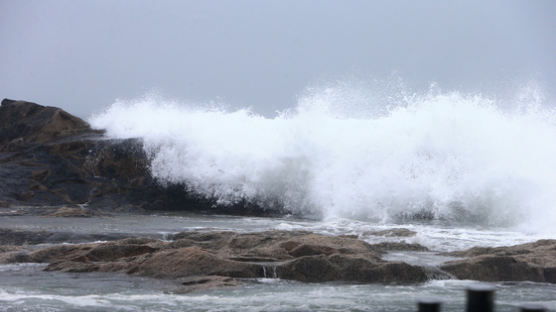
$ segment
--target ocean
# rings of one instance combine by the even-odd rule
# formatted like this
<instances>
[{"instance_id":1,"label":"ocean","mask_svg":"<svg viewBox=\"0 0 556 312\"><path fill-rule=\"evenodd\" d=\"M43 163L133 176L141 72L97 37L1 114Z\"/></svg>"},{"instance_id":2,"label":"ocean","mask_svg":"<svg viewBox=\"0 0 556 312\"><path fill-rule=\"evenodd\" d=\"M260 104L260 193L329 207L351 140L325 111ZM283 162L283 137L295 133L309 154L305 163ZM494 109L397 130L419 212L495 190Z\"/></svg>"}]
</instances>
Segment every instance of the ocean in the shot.
<instances>
[{"instance_id":1,"label":"ocean","mask_svg":"<svg viewBox=\"0 0 556 312\"><path fill-rule=\"evenodd\" d=\"M355 106L345 94L338 95L334 89L326 89L300 97L298 105L270 117L257 114L247 108L232 110L215 106L184 103L147 96L132 100L120 100L88 120L94 128L105 129L107 138L140 138L150 161L151 174L162 184L180 183L193 192L215 200L221 206L245 201L273 213L274 217L257 217L183 213L127 214L105 217L57 219L28 216L0 217L1 228L95 233L122 233L166 239L168 235L182 231L223 229L239 232L254 232L268 230L304 230L333 235L355 235L368 242L399 241L422 244L429 252L389 252L384 258L433 267L452 259L443 253L478 246L490 247L514 245L556 236L556 111L537 100L518 96L514 102L504 102L478 94L454 92L397 95L386 105ZM114 274L89 273L85 274L43 272L41 264L12 264L0 266L0 311L258 311L414 311L418 299L434 297L444 302L443 311L462 311L466 289L473 281L431 278L429 282L413 285L394 285L338 283L303 283L283 280L276 276L241 281L240 287L179 295L172 293L173 282ZM517 306L526 303L539 303L556 310L556 285L522 282L495 283L497 311L517 311ZM371 231L404 228L417 233L409 238L368 235Z\"/></svg>"}]
</instances>

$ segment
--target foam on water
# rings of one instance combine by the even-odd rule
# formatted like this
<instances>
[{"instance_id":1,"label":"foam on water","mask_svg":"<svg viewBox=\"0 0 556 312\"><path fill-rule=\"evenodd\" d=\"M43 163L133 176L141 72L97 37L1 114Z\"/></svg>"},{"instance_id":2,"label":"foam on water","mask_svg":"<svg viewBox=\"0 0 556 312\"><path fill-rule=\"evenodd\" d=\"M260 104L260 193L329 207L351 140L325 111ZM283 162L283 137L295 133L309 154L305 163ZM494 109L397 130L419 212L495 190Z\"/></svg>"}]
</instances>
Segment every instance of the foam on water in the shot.
<instances>
[{"instance_id":1,"label":"foam on water","mask_svg":"<svg viewBox=\"0 0 556 312\"><path fill-rule=\"evenodd\" d=\"M237 310L248 311L282 311L286 310L305 311L343 311L350 310L363 311L372 309L382 311L413 311L418 300L432 297L443 301L442 311L462 311L464 307L465 288L474 283L473 281L448 280L435 280L419 285L344 284L340 283L331 283L318 285L279 280L272 283L263 283L251 281L244 281L243 287L179 295L157 291L143 291L137 294L124 293L114 290L90 295L80 294L88 290L79 286L85 278L87 282L97 282L94 278L86 276L81 279L72 279L65 281L80 288L80 292L71 295L61 294L52 288L37 292L18 287L9 287L10 291L0 290L0 311L97 311L109 309L116 311L223 311ZM548 309L554 309L556 305L554 298L554 285L538 283L511 283L496 285L497 290L496 299L497 311L516 311L518 305L526 303L542 304Z\"/></svg>"},{"instance_id":2,"label":"foam on water","mask_svg":"<svg viewBox=\"0 0 556 312\"><path fill-rule=\"evenodd\" d=\"M151 169L154 176L164 183L181 182L194 191L216 199L223 204L246 200L268 207L280 207L288 211L320 216L325 218L340 217L388 222L415 216L439 218L453 224L470 223L492 226L522 226L541 231L556 222L556 114L533 98L521 99L519 105L504 103L478 95L432 92L426 94L400 97L395 104L368 103L374 110L358 110L345 103L338 104L338 94L331 88L301 97L297 107L270 118L255 114L246 109L231 111L182 104L151 97L128 101L119 101L89 120L93 127L106 129L109 138L142 138L145 150L152 158Z\"/></svg>"}]
</instances>

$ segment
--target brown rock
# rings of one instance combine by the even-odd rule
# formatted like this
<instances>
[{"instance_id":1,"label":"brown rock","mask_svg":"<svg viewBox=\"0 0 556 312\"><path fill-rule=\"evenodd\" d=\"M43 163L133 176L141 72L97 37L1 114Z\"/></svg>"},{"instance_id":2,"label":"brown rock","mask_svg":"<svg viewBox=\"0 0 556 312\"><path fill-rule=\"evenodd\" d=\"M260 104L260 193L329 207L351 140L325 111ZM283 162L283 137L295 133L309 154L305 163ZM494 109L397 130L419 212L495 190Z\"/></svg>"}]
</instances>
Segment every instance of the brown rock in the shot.
<instances>
[{"instance_id":1,"label":"brown rock","mask_svg":"<svg viewBox=\"0 0 556 312\"><path fill-rule=\"evenodd\" d=\"M283 265L276 266L277 276L283 279L288 279L306 282L316 282L335 281L342 280L342 274L339 267L331 262L327 256L323 255L315 255L313 256L307 256L292 260Z\"/></svg>"},{"instance_id":2,"label":"brown rock","mask_svg":"<svg viewBox=\"0 0 556 312\"><path fill-rule=\"evenodd\" d=\"M50 174L51 173L49 169L42 169L34 171L31 174L31 178L37 181L41 182L45 180Z\"/></svg>"},{"instance_id":3,"label":"brown rock","mask_svg":"<svg viewBox=\"0 0 556 312\"><path fill-rule=\"evenodd\" d=\"M7 251L9 252L0 253L0 263L4 264L15 263L23 263L34 262L27 252L23 251Z\"/></svg>"},{"instance_id":4,"label":"brown rock","mask_svg":"<svg viewBox=\"0 0 556 312\"><path fill-rule=\"evenodd\" d=\"M7 245L0 245L0 264L14 263L18 263L31 262L30 258L27 251L21 246Z\"/></svg>"},{"instance_id":5,"label":"brown rock","mask_svg":"<svg viewBox=\"0 0 556 312\"><path fill-rule=\"evenodd\" d=\"M31 190L27 190L22 192L18 194L17 195L17 199L23 202L25 202L34 197L35 196L35 192Z\"/></svg>"},{"instance_id":6,"label":"brown rock","mask_svg":"<svg viewBox=\"0 0 556 312\"><path fill-rule=\"evenodd\" d=\"M161 278L175 278L199 275L218 275L234 277L252 278L262 276L260 266L243 262L236 261L225 259L218 257L214 254L197 247L186 247L177 249L165 250L149 255L143 259L139 260L136 266L129 270L128 273Z\"/></svg>"},{"instance_id":7,"label":"brown rock","mask_svg":"<svg viewBox=\"0 0 556 312\"><path fill-rule=\"evenodd\" d=\"M394 228L392 229L383 230L377 231L368 231L363 233L362 235L367 236L375 236L394 237L411 237L416 235L417 233L414 231L409 230L404 228Z\"/></svg>"},{"instance_id":8,"label":"brown rock","mask_svg":"<svg viewBox=\"0 0 556 312\"><path fill-rule=\"evenodd\" d=\"M108 262L136 256L157 251L163 243L157 240L145 238L130 238L111 242L68 245L58 245L31 252L29 255L34 262L44 263L45 262L69 261L88 262Z\"/></svg>"},{"instance_id":9,"label":"brown rock","mask_svg":"<svg viewBox=\"0 0 556 312\"><path fill-rule=\"evenodd\" d=\"M89 263L72 261L62 261L58 262L55 262L48 265L44 270L47 271L75 272L80 273L90 272L94 272L99 270L99 265L93 263Z\"/></svg>"},{"instance_id":10,"label":"brown rock","mask_svg":"<svg viewBox=\"0 0 556 312\"><path fill-rule=\"evenodd\" d=\"M464 251L460 251L449 253L449 255L459 257L469 257L466 259L448 262L441 267L442 270L446 271L460 279L471 279L483 281L528 281L556 283L556 244L556 240L540 240L536 242L507 247L487 248L476 247Z\"/></svg>"},{"instance_id":11,"label":"brown rock","mask_svg":"<svg viewBox=\"0 0 556 312\"><path fill-rule=\"evenodd\" d=\"M19 246L9 245L0 245L0 253L16 251L22 250L23 249Z\"/></svg>"},{"instance_id":12,"label":"brown rock","mask_svg":"<svg viewBox=\"0 0 556 312\"><path fill-rule=\"evenodd\" d=\"M47 215L47 216L52 217L90 217L95 216L102 215L101 213L84 208L76 207L61 207L55 211Z\"/></svg>"},{"instance_id":13,"label":"brown rock","mask_svg":"<svg viewBox=\"0 0 556 312\"><path fill-rule=\"evenodd\" d=\"M381 242L383 243L373 244L372 246L375 251L382 253L390 251L426 251L430 250L426 247L419 244L408 243L402 242Z\"/></svg>"},{"instance_id":14,"label":"brown rock","mask_svg":"<svg viewBox=\"0 0 556 312\"><path fill-rule=\"evenodd\" d=\"M235 278L277 277L308 282L343 281L394 283L414 283L426 280L426 274L423 268L395 262L389 262L381 259L376 247L350 237L340 237L304 232L274 231L242 234L222 231L213 232L186 232L174 235L180 239L172 242L166 242L145 238L131 238L104 243L95 243L75 245L57 245L28 253L20 252L5 260L50 263L46 269L50 271L81 272L99 271L104 272L125 272L130 274L160 278L186 278L196 276L219 276ZM222 282L208 281L202 288Z\"/></svg>"},{"instance_id":15,"label":"brown rock","mask_svg":"<svg viewBox=\"0 0 556 312\"><path fill-rule=\"evenodd\" d=\"M292 260L283 265L276 268L278 277L308 282L321 282L343 280L370 283L414 283L426 281L428 276L423 268L409 265L410 264L395 262L386 262L370 255L348 255L336 254L329 256L320 255L316 256L307 256Z\"/></svg>"},{"instance_id":16,"label":"brown rock","mask_svg":"<svg viewBox=\"0 0 556 312\"><path fill-rule=\"evenodd\" d=\"M526 281L543 282L545 281L542 268L530 266L528 263L516 260L514 257L506 256L486 256L479 256L466 260L462 260L448 263L442 266L442 269L450 273L460 279L467 279L485 281Z\"/></svg>"},{"instance_id":17,"label":"brown rock","mask_svg":"<svg viewBox=\"0 0 556 312\"><path fill-rule=\"evenodd\" d=\"M297 258L298 257L317 255L328 255L339 252L338 250L327 246L316 245L302 244L301 244L289 251L290 255Z\"/></svg>"},{"instance_id":18,"label":"brown rock","mask_svg":"<svg viewBox=\"0 0 556 312\"><path fill-rule=\"evenodd\" d=\"M111 261L123 258L132 257L144 254L152 253L159 249L151 246L143 244L120 244L120 242L116 242L112 243L101 244L93 248L87 252L86 257L91 261Z\"/></svg>"},{"instance_id":19,"label":"brown rock","mask_svg":"<svg viewBox=\"0 0 556 312\"><path fill-rule=\"evenodd\" d=\"M180 280L182 287L173 292L179 294L184 294L197 291L205 291L210 289L226 287L236 287L241 284L233 279L229 277L211 275L213 276L193 276L181 279Z\"/></svg>"},{"instance_id":20,"label":"brown rock","mask_svg":"<svg viewBox=\"0 0 556 312\"><path fill-rule=\"evenodd\" d=\"M88 124L84 121L58 108L52 107L46 107L29 102L4 99L0 107L0 145L9 144L19 144L42 143L91 130Z\"/></svg>"}]
</instances>

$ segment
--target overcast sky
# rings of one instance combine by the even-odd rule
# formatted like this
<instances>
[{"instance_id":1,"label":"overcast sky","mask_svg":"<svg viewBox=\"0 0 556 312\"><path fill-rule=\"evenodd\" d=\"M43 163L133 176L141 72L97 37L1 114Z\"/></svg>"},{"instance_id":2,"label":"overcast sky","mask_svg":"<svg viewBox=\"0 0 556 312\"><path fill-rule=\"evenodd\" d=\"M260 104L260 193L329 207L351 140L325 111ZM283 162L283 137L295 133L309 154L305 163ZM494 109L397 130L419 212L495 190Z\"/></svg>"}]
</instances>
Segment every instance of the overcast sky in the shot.
<instances>
[{"instance_id":1,"label":"overcast sky","mask_svg":"<svg viewBox=\"0 0 556 312\"><path fill-rule=\"evenodd\" d=\"M50 1L0 0L0 97L30 100L46 105L59 106L84 117L109 105L117 98L133 98L154 90L167 97L204 102L218 99L235 107L250 106L257 112L266 114L295 105L297 97L308 87L339 80L353 79L362 81L399 76L410 88L422 88L434 81L444 90L487 91L507 89L531 81L536 81L550 98L556 93L556 1L306 1L302 0L260 1L174 1L68 0Z\"/></svg>"}]
</instances>

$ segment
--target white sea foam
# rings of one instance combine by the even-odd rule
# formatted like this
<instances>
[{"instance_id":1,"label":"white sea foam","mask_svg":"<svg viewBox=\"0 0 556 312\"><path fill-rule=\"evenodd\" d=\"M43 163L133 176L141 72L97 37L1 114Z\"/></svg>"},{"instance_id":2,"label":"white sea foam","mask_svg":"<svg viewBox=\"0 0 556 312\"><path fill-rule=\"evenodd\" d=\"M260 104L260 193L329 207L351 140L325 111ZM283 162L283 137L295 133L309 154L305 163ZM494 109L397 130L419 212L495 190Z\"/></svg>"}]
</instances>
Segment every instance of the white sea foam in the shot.
<instances>
[{"instance_id":1,"label":"white sea foam","mask_svg":"<svg viewBox=\"0 0 556 312\"><path fill-rule=\"evenodd\" d=\"M379 109L357 109L333 89L324 89L301 98L297 107L269 119L244 109L229 111L196 107L150 97L127 101L118 101L88 121L95 127L107 129L107 136L115 138L139 137L143 139L145 149L152 158L151 168L154 176L164 182L181 182L199 193L216 198L223 204L246 200L266 206L279 206L289 211L332 217L336 216L389 222L397 218L419 214L456 222L472 222L487 225L534 225L536 230L556 223L556 118L553 110L542 106L537 97L521 97L517 103L501 103L478 95L432 92L421 96L399 97L397 104ZM370 107L381 107L379 103L368 103Z\"/></svg>"}]
</instances>

